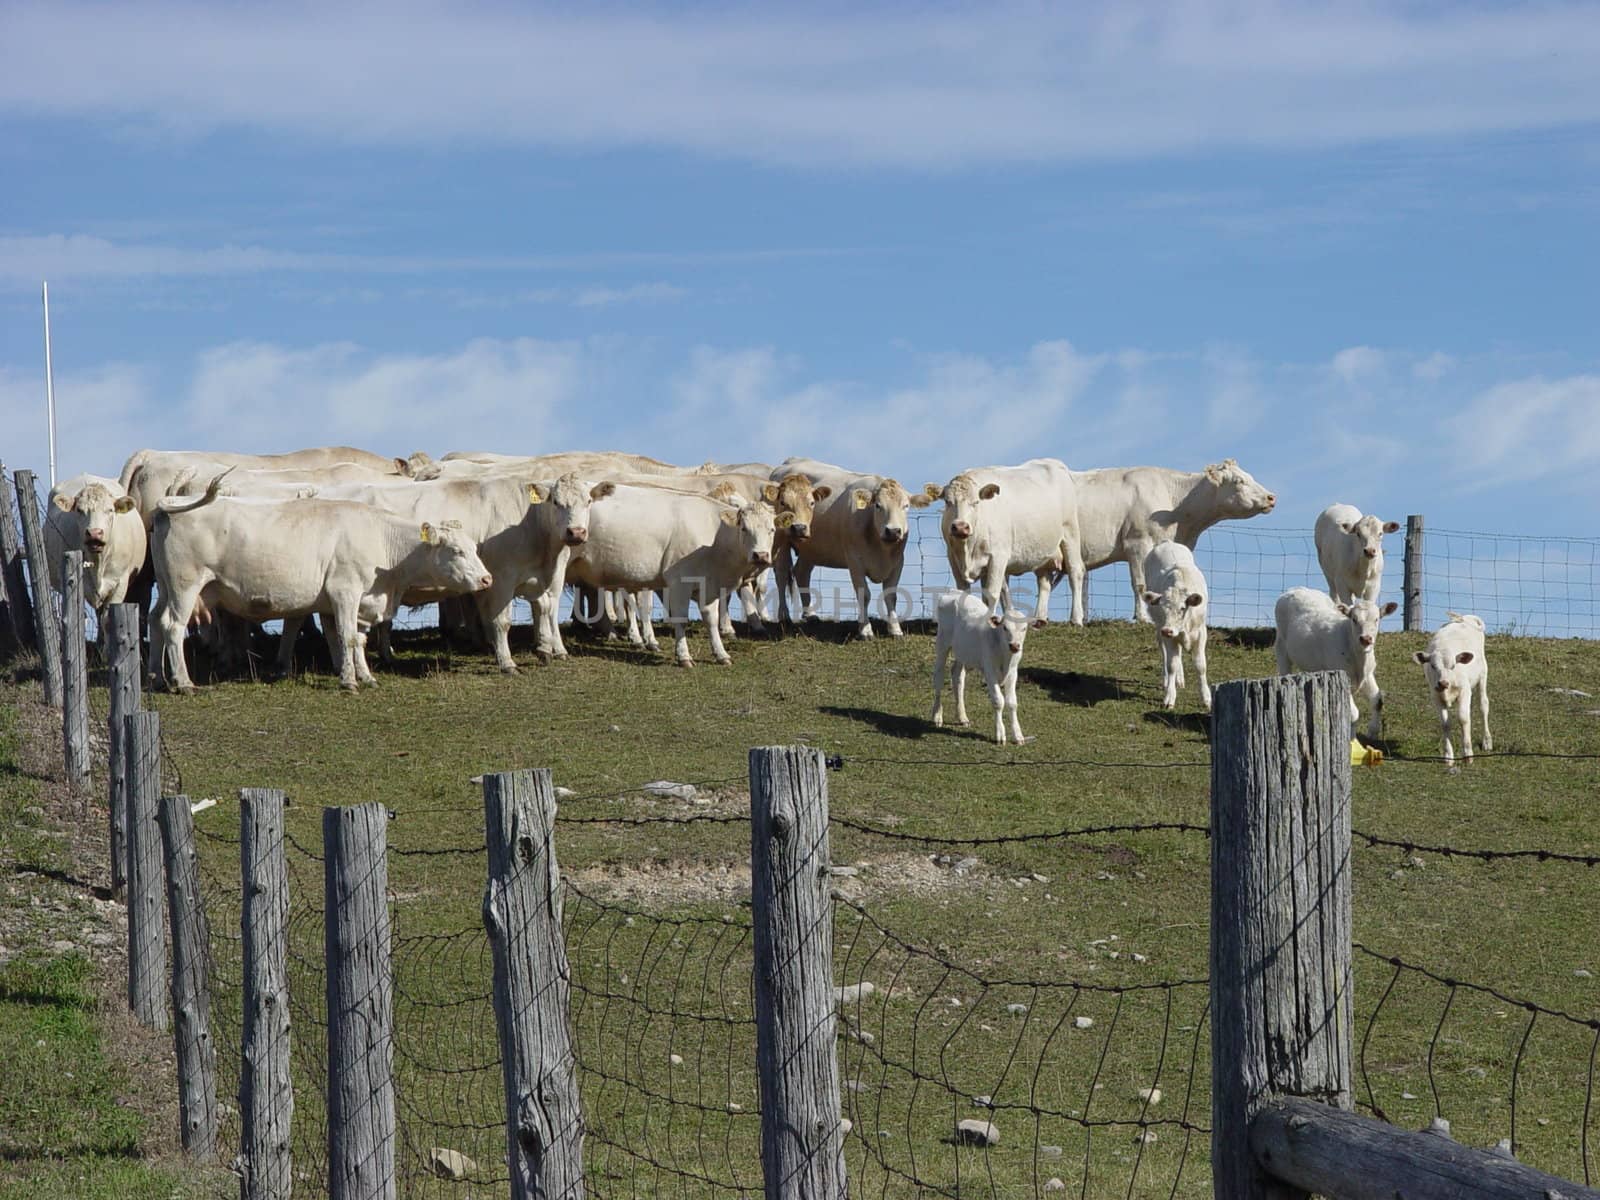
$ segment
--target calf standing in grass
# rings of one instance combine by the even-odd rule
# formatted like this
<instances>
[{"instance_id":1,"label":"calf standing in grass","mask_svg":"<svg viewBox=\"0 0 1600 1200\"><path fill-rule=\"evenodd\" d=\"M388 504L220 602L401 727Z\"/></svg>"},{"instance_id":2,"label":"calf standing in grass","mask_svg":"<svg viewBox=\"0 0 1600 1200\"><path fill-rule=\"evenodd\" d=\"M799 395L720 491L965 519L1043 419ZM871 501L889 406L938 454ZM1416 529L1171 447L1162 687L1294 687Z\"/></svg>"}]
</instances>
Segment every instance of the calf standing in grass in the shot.
<instances>
[{"instance_id":1,"label":"calf standing in grass","mask_svg":"<svg viewBox=\"0 0 1600 1200\"><path fill-rule=\"evenodd\" d=\"M995 740L1002 745L1006 742L1004 717L1009 713L1012 738L1019 746L1025 740L1018 719L1016 691L1018 666L1029 625L1028 615L1009 610L1003 615L992 615L983 600L967 593L947 593L939 598L937 609L938 624L933 679L934 702L931 718L935 727L943 724L942 696L946 659L954 652L953 688L956 702L956 721L961 725L969 724L963 700L967 668L977 668L982 672L995 713Z\"/></svg>"},{"instance_id":2,"label":"calf standing in grass","mask_svg":"<svg viewBox=\"0 0 1600 1200\"><path fill-rule=\"evenodd\" d=\"M1367 599L1343 604L1314 589L1301 587L1284 592L1275 605L1276 638L1275 647L1279 675L1287 674L1296 669L1307 671L1344 670L1351 684L1350 717L1353 724L1359 720L1358 695L1370 701L1368 736L1377 737L1381 730L1383 697L1375 678L1376 663L1375 648L1380 618L1396 611L1397 603L1391 602L1381 608Z\"/></svg>"},{"instance_id":3,"label":"calf standing in grass","mask_svg":"<svg viewBox=\"0 0 1600 1200\"><path fill-rule=\"evenodd\" d=\"M1142 594L1149 616L1156 628L1157 640L1162 656L1163 708L1175 709L1177 693L1185 684L1182 651L1189 651L1199 678L1199 697L1207 710L1211 710L1212 698L1207 677L1207 585L1190 549L1179 542L1167 542L1156 545L1146 557L1142 568L1148 589Z\"/></svg>"},{"instance_id":4,"label":"calf standing in grass","mask_svg":"<svg viewBox=\"0 0 1600 1200\"><path fill-rule=\"evenodd\" d=\"M1416 652L1413 659L1424 668L1427 681L1438 706L1445 762L1454 763L1454 753L1450 737L1450 717L1452 707L1459 722L1464 761L1470 762L1473 758L1471 704L1473 692L1477 692L1482 724L1482 747L1492 751L1492 736L1489 725L1484 623L1478 616L1449 612L1449 621L1433 634L1425 650Z\"/></svg>"},{"instance_id":5,"label":"calf standing in grass","mask_svg":"<svg viewBox=\"0 0 1600 1200\"><path fill-rule=\"evenodd\" d=\"M1314 539L1319 561L1334 600L1348 603L1354 599L1378 600L1384 567L1382 536L1399 530L1399 524L1393 521L1385 522L1370 514L1364 515L1352 505L1339 503L1328 506L1318 517L1314 529Z\"/></svg>"}]
</instances>

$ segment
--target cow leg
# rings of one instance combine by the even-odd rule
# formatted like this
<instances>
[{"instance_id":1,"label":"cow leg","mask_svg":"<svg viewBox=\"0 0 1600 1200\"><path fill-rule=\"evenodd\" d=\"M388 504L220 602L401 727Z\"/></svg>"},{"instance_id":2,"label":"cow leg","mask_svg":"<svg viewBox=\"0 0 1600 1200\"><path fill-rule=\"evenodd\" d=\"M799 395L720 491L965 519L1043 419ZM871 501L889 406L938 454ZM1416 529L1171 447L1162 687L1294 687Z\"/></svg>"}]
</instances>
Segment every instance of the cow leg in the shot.
<instances>
[{"instance_id":1,"label":"cow leg","mask_svg":"<svg viewBox=\"0 0 1600 1200\"><path fill-rule=\"evenodd\" d=\"M492 630L494 651L499 669L506 674L515 674L519 671L509 649L509 632L513 591L504 581L510 579L512 573L507 572L494 575L494 582L490 589L474 594L480 617L484 624Z\"/></svg>"},{"instance_id":2,"label":"cow leg","mask_svg":"<svg viewBox=\"0 0 1600 1200\"><path fill-rule=\"evenodd\" d=\"M665 596L668 623L671 627L675 643L675 658L678 665L691 669L694 665L689 648L687 632L689 608L692 597L692 587L687 581L676 580L669 583Z\"/></svg>"},{"instance_id":3,"label":"cow leg","mask_svg":"<svg viewBox=\"0 0 1600 1200\"><path fill-rule=\"evenodd\" d=\"M359 686L359 676L355 661L361 650L358 640L359 631L356 619L345 607L335 609L328 630L331 648L334 652L334 662L339 674L340 686L347 691L356 691Z\"/></svg>"},{"instance_id":4,"label":"cow leg","mask_svg":"<svg viewBox=\"0 0 1600 1200\"><path fill-rule=\"evenodd\" d=\"M719 615L719 632L725 641L738 640L731 613L731 600L733 593L733 589L723 589L717 600L717 608Z\"/></svg>"},{"instance_id":5,"label":"cow leg","mask_svg":"<svg viewBox=\"0 0 1600 1200\"><path fill-rule=\"evenodd\" d=\"M1451 765L1454 761L1454 750L1451 742L1450 713L1448 707L1441 704L1438 709L1441 732L1442 746L1442 754L1446 764Z\"/></svg>"},{"instance_id":6,"label":"cow leg","mask_svg":"<svg viewBox=\"0 0 1600 1200\"><path fill-rule=\"evenodd\" d=\"M358 626L355 641L355 647L352 657L358 681L361 685L376 687L378 682L371 672L366 653L369 635L368 630Z\"/></svg>"},{"instance_id":7,"label":"cow leg","mask_svg":"<svg viewBox=\"0 0 1600 1200\"><path fill-rule=\"evenodd\" d=\"M184 651L184 641L187 625L187 614L193 611L202 589L198 587L180 594L170 594L163 588L151 617L152 638L155 644L150 658L153 665L158 665L166 685L170 690L191 695L195 690L187 669Z\"/></svg>"},{"instance_id":8,"label":"cow leg","mask_svg":"<svg viewBox=\"0 0 1600 1200\"><path fill-rule=\"evenodd\" d=\"M1048 623L1048 607L1053 586L1054 564L1035 573L1036 581L1036 602L1033 621L1034 628L1042 627Z\"/></svg>"},{"instance_id":9,"label":"cow leg","mask_svg":"<svg viewBox=\"0 0 1600 1200\"><path fill-rule=\"evenodd\" d=\"M953 673L952 685L956 703L956 723L962 727L970 725L965 706L965 692L967 669L965 665L957 658Z\"/></svg>"},{"instance_id":10,"label":"cow leg","mask_svg":"<svg viewBox=\"0 0 1600 1200\"><path fill-rule=\"evenodd\" d=\"M1134 604L1134 614L1136 622L1145 623L1151 622L1143 600L1143 594L1146 589L1143 561L1151 546L1143 543L1129 551L1128 566Z\"/></svg>"},{"instance_id":11,"label":"cow leg","mask_svg":"<svg viewBox=\"0 0 1600 1200\"><path fill-rule=\"evenodd\" d=\"M1471 688L1463 688L1459 693L1457 707L1457 717L1461 733L1462 755L1464 761L1470 763L1473 759L1471 700Z\"/></svg>"},{"instance_id":12,"label":"cow leg","mask_svg":"<svg viewBox=\"0 0 1600 1200\"><path fill-rule=\"evenodd\" d=\"M275 670L279 678L291 678L294 671L294 651L304 621L303 617L296 616L283 619Z\"/></svg>"},{"instance_id":13,"label":"cow leg","mask_svg":"<svg viewBox=\"0 0 1600 1200\"><path fill-rule=\"evenodd\" d=\"M1207 648L1208 630L1202 626L1196 635L1192 652L1193 661L1198 678L1198 687L1200 698L1206 710L1211 712L1212 704L1212 695L1208 680Z\"/></svg>"},{"instance_id":14,"label":"cow leg","mask_svg":"<svg viewBox=\"0 0 1600 1200\"><path fill-rule=\"evenodd\" d=\"M1016 744L1021 745L1024 741L1024 736L1020 727L1017 698L1016 694L1017 674L1015 665L1007 673L1003 682L1004 695L1009 712L1010 726L1013 739Z\"/></svg>"},{"instance_id":15,"label":"cow leg","mask_svg":"<svg viewBox=\"0 0 1600 1200\"><path fill-rule=\"evenodd\" d=\"M930 720L934 726L939 727L943 725L942 695L946 665L950 650L950 643L942 635L937 638L933 670L933 706Z\"/></svg>"},{"instance_id":16,"label":"cow leg","mask_svg":"<svg viewBox=\"0 0 1600 1200\"><path fill-rule=\"evenodd\" d=\"M801 606L801 617L802 621L815 619L817 615L817 599L810 585L815 564L797 557L792 570Z\"/></svg>"},{"instance_id":17,"label":"cow leg","mask_svg":"<svg viewBox=\"0 0 1600 1200\"><path fill-rule=\"evenodd\" d=\"M1492 751L1492 737L1489 725L1489 702L1487 694L1487 673L1486 667L1477 689L1482 729L1481 746L1486 751Z\"/></svg>"},{"instance_id":18,"label":"cow leg","mask_svg":"<svg viewBox=\"0 0 1600 1200\"><path fill-rule=\"evenodd\" d=\"M1065 538L1062 547L1065 569L1069 579L1072 596L1071 622L1081 627L1086 624L1086 612L1085 591L1086 573L1081 547L1076 538Z\"/></svg>"},{"instance_id":19,"label":"cow leg","mask_svg":"<svg viewBox=\"0 0 1600 1200\"><path fill-rule=\"evenodd\" d=\"M755 633L763 633L765 629L764 598L762 585L766 572L762 572L753 579L745 581L741 586L740 597L746 622L751 631Z\"/></svg>"},{"instance_id":20,"label":"cow leg","mask_svg":"<svg viewBox=\"0 0 1600 1200\"><path fill-rule=\"evenodd\" d=\"M858 633L861 638L870 640L875 636L871 625L870 608L870 588L867 578L859 566L851 563L849 570L853 595L859 607L859 616Z\"/></svg>"},{"instance_id":21,"label":"cow leg","mask_svg":"<svg viewBox=\"0 0 1600 1200\"><path fill-rule=\"evenodd\" d=\"M387 665L391 665L396 661L392 645L392 638L393 620L384 620L376 624L373 628L379 661Z\"/></svg>"},{"instance_id":22,"label":"cow leg","mask_svg":"<svg viewBox=\"0 0 1600 1200\"><path fill-rule=\"evenodd\" d=\"M987 613L994 613L997 603L1002 603L1006 612L1011 609L1010 591L1005 570L1006 563L996 561L992 556L990 561L986 564L981 576L981 595Z\"/></svg>"},{"instance_id":23,"label":"cow leg","mask_svg":"<svg viewBox=\"0 0 1600 1200\"><path fill-rule=\"evenodd\" d=\"M995 730L995 741L1002 746L1006 741L1005 721L1006 701L1000 679L986 676L985 683L994 712Z\"/></svg>"},{"instance_id":24,"label":"cow leg","mask_svg":"<svg viewBox=\"0 0 1600 1200\"><path fill-rule=\"evenodd\" d=\"M1163 708L1169 710L1175 708L1177 691L1179 685L1174 660L1180 653L1176 643L1157 634L1157 640L1162 658Z\"/></svg>"},{"instance_id":25,"label":"cow leg","mask_svg":"<svg viewBox=\"0 0 1600 1200\"><path fill-rule=\"evenodd\" d=\"M774 545L774 572L777 595L777 617L780 628L791 623L791 616L789 602L789 593L791 585L791 558L787 543Z\"/></svg>"},{"instance_id":26,"label":"cow leg","mask_svg":"<svg viewBox=\"0 0 1600 1200\"><path fill-rule=\"evenodd\" d=\"M703 590L700 602L701 615L711 644L713 660L720 665L731 665L732 660L725 647L721 634L722 607L726 602L727 591L714 592L708 599Z\"/></svg>"},{"instance_id":27,"label":"cow leg","mask_svg":"<svg viewBox=\"0 0 1600 1200\"><path fill-rule=\"evenodd\" d=\"M903 569L903 558L886 577L880 590L885 610L885 618L889 636L896 638L904 636L898 613L899 591L899 583Z\"/></svg>"}]
</instances>

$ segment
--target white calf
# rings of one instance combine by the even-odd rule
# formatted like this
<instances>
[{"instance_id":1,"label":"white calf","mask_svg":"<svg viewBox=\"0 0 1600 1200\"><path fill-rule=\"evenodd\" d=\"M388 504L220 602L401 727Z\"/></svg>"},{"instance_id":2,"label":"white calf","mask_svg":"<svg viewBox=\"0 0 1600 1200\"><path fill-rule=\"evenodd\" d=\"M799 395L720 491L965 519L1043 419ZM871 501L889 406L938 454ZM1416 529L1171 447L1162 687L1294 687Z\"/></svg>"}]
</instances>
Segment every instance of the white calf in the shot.
<instances>
[{"instance_id":1,"label":"white calf","mask_svg":"<svg viewBox=\"0 0 1600 1200\"><path fill-rule=\"evenodd\" d=\"M1320 591L1299 586L1282 594L1275 605L1277 667L1281 676L1295 669L1307 671L1344 670L1351 684L1350 717L1353 724L1360 719L1356 696L1367 698L1370 707L1367 735L1377 737L1381 731L1383 698L1375 677L1375 646L1380 618L1396 611L1397 603L1391 602L1381 608L1365 599L1349 604L1336 602Z\"/></svg>"},{"instance_id":2,"label":"white calf","mask_svg":"<svg viewBox=\"0 0 1600 1200\"><path fill-rule=\"evenodd\" d=\"M983 600L967 593L947 593L939 599L937 609L938 626L933 677L934 702L931 717L934 726L943 725L942 696L946 660L953 651L955 658L953 677L957 724L969 725L963 698L967 668L981 669L995 713L995 740L1002 745L1006 740L1004 716L1009 712L1012 739L1019 745L1025 740L1019 724L1016 692L1017 672L1030 621L1025 613L1007 611L1004 616L991 615Z\"/></svg>"},{"instance_id":3,"label":"white calf","mask_svg":"<svg viewBox=\"0 0 1600 1200\"><path fill-rule=\"evenodd\" d=\"M1148 589L1142 595L1155 628L1162 658L1163 707L1175 709L1177 692L1185 685L1182 651L1189 650L1199 677L1199 695L1207 711L1211 710L1212 698L1207 676L1207 586L1189 548L1175 541L1155 546L1144 560L1144 575Z\"/></svg>"},{"instance_id":4,"label":"white calf","mask_svg":"<svg viewBox=\"0 0 1600 1200\"><path fill-rule=\"evenodd\" d=\"M1319 561L1334 600L1347 602L1357 598L1377 602L1384 568L1383 535L1398 531L1400 525L1395 521L1384 522L1372 515L1363 515L1354 505L1332 504L1317 517L1314 530L1314 539Z\"/></svg>"},{"instance_id":5,"label":"white calf","mask_svg":"<svg viewBox=\"0 0 1600 1200\"><path fill-rule=\"evenodd\" d=\"M1452 708L1459 723L1464 759L1469 762L1473 759L1471 704L1473 692L1477 692L1482 724L1482 747L1492 751L1492 736L1489 726L1489 703L1487 695L1487 666L1483 620L1475 615L1463 615L1449 612L1449 621L1433 634L1425 651L1416 652L1413 659L1424 667L1426 678L1438 706L1445 762L1454 763L1454 753L1450 737L1450 718Z\"/></svg>"}]
</instances>

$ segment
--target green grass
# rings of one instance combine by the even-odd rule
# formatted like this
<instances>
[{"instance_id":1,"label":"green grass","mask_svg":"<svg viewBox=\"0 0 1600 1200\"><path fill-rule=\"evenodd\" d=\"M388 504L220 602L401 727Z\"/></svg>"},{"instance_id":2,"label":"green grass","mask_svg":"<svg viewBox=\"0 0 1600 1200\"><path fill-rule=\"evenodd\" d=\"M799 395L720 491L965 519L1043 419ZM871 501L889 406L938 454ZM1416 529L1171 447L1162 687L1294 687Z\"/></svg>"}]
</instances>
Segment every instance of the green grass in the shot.
<instances>
[{"instance_id":1,"label":"green grass","mask_svg":"<svg viewBox=\"0 0 1600 1200\"><path fill-rule=\"evenodd\" d=\"M732 667L683 671L642 652L580 645L568 662L503 678L486 657L448 653L426 636L401 641L402 665L377 691L348 697L324 674L278 685L231 683L154 701L186 792L223 801L199 818L219 949L218 1047L235 1055L237 847L236 788L275 785L290 793L289 830L299 847L320 850L320 806L378 800L392 808L390 886L394 896L403 1191L430 1195L425 1156L433 1145L469 1152L486 1178L502 1172L498 1071L479 911L483 886L481 801L471 775L542 765L577 796L562 803L558 856L580 890L566 910L592 1170L607 1190L642 1195L722 1195L678 1172L750 1187L757 1179L748 938L739 882L749 851L747 824L586 824L572 818L739 813L749 746L805 741L845 760L829 780L833 815L907 834L962 838L1119 823L1208 822L1207 730L1190 688L1177 715L1160 712L1155 645L1148 630L1113 622L1031 634L1019 694L1027 747L999 749L980 736L991 716L980 687L968 691L972 731L928 726L931 641L924 628L899 641L843 642L830 635L737 643ZM1206 975L1209 842L1195 833L1133 833L966 848L887 839L834 826L833 860L863 867L845 886L874 920L841 908L834 935L838 981L871 980L881 989L850 1018L873 1042L842 1038L851 1174L863 1194L915 1195L906 1174L967 1195L1029 1195L1051 1175L1108 1196L1167 1194L1183 1160L1179 1195L1209 1195L1208 1139L1165 1125L1144 1145L1127 1124L1085 1131L1079 1120L1136 1120L1139 1088L1157 1082L1164 1095L1149 1117L1208 1123L1209 1060L1202 988L1097 995L1058 984L1126 985ZM1357 847L1354 856L1356 937L1375 949L1587 1019L1599 1013L1600 948L1594 926L1600 871L1572 866L1456 860ZM1595 761L1487 758L1458 773L1403 757L1438 754L1436 721L1411 654L1422 637L1387 633L1380 651L1390 762L1355 772L1355 827L1384 836L1465 847L1539 847L1600 854L1593 814ZM1367 1036L1357 1093L1403 1125L1424 1126L1438 1104L1464 1141L1484 1146L1510 1133L1509 1083L1529 1014L1485 997L1450 990L1412 975L1400 979L1367 1030L1392 969L1357 956L1357 1039ZM1491 638L1489 651L1496 750L1600 754L1600 701L1555 694L1556 686L1600 694L1600 650L1585 642ZM1516 1131L1520 1155L1548 1170L1582 1180L1580 1136L1592 1032L1541 1017L1520 1056ZM320 864L291 847L296 1073L303 1083L321 1074ZM1264 637L1248 632L1212 636L1212 682L1272 673ZM993 1151L956 1150L942 1141L978 1095L993 1096L1004 1141ZM709 807L646 798L627 790L654 778L716 782ZM297 1144L308 1158L322 1137L316 1090L298 1092ZM937 852L980 859L964 874L929 862ZM1051 765L1065 758L1147 766Z\"/></svg>"}]
</instances>

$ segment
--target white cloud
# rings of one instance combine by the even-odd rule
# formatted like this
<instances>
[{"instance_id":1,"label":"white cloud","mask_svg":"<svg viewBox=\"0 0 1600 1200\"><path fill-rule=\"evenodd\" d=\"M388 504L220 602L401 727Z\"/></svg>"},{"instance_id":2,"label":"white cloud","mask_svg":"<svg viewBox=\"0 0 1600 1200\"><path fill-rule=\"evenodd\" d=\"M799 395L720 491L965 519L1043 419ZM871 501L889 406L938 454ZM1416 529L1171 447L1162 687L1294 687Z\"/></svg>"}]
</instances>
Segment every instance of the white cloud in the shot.
<instances>
[{"instance_id":1,"label":"white cloud","mask_svg":"<svg viewBox=\"0 0 1600 1200\"><path fill-rule=\"evenodd\" d=\"M1448 137L1585 123L1600 118L1600 23L1583 0L1552 0L1526 5L1323 5L1304 0L1242 5L1225 0L863 9L707 5L656 12L605 6L541 8L493 4L233 5L163 2L135 5L14 0L0 47L0 111L14 116L85 117L194 136L241 127L338 143L541 145L594 149L652 147L787 163L936 166L1135 157L1217 147L1312 147L1383 139Z\"/></svg>"},{"instance_id":2,"label":"white cloud","mask_svg":"<svg viewBox=\"0 0 1600 1200\"><path fill-rule=\"evenodd\" d=\"M58 479L86 472L115 476L132 450L143 444L152 423L152 372L136 364L114 362L83 369L56 370L54 386L58 437ZM42 481L48 478L48 428L43 364L37 370L0 366L0 423L8 430L8 469L33 469Z\"/></svg>"},{"instance_id":3,"label":"white cloud","mask_svg":"<svg viewBox=\"0 0 1600 1200\"><path fill-rule=\"evenodd\" d=\"M1444 422L1450 436L1450 465L1455 481L1469 491L1537 481L1552 481L1566 488L1600 492L1600 376L1587 374L1551 379L1540 376L1497 384L1481 392L1464 410Z\"/></svg>"},{"instance_id":4,"label":"white cloud","mask_svg":"<svg viewBox=\"0 0 1600 1200\"><path fill-rule=\"evenodd\" d=\"M1369 380L1385 372L1387 361L1385 353L1372 347L1363 345L1344 349L1335 354L1330 363L1331 371L1347 384L1355 385Z\"/></svg>"},{"instance_id":5,"label":"white cloud","mask_svg":"<svg viewBox=\"0 0 1600 1200\"><path fill-rule=\"evenodd\" d=\"M1431 382L1437 381L1453 370L1457 364L1456 358L1438 351L1418 360L1412 366L1412 373L1416 378Z\"/></svg>"}]
</instances>

